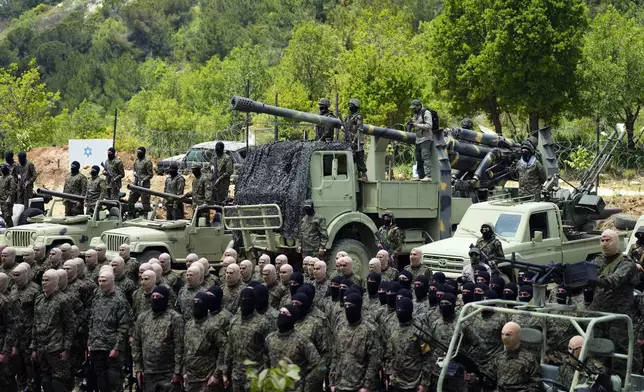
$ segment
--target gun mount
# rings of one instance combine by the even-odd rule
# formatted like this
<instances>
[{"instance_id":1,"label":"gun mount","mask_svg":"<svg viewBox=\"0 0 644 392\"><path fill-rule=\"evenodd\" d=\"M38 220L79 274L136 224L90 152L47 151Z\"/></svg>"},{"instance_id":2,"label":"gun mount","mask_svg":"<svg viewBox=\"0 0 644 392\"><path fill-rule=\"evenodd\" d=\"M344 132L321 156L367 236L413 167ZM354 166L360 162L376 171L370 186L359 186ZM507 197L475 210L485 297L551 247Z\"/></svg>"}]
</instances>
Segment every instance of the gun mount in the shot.
<instances>
[{"instance_id":1,"label":"gun mount","mask_svg":"<svg viewBox=\"0 0 644 392\"><path fill-rule=\"evenodd\" d=\"M85 201L85 197L83 196L72 194L62 192L58 192L40 188L39 187L36 191L37 194L45 195L54 197L58 197L63 199L75 201L79 202L83 202Z\"/></svg>"}]
</instances>

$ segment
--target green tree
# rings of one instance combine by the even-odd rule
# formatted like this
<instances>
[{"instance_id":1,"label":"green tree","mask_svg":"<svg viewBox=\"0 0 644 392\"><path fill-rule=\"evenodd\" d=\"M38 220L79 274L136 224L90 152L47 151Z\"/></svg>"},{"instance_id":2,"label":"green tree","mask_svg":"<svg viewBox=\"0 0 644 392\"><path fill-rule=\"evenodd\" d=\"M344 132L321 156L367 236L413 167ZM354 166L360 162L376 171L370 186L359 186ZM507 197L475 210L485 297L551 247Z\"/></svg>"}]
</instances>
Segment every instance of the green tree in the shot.
<instances>
[{"instance_id":1,"label":"green tree","mask_svg":"<svg viewBox=\"0 0 644 392\"><path fill-rule=\"evenodd\" d=\"M634 127L644 101L644 28L636 20L621 13L610 5L606 11L598 15L593 21L586 37L583 51L584 59L578 68L581 79L581 98L578 113L597 119L604 119L611 123L624 122L627 130L629 143L633 143Z\"/></svg>"}]
</instances>

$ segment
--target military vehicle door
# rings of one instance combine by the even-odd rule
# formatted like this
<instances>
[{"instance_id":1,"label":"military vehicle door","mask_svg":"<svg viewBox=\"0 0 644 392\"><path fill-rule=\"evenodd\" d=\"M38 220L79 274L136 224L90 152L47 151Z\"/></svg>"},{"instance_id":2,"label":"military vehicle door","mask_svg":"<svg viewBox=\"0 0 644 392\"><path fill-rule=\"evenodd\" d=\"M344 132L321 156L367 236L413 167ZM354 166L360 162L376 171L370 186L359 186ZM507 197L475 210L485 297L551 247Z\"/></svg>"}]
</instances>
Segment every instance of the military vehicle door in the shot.
<instances>
[{"instance_id":1,"label":"military vehicle door","mask_svg":"<svg viewBox=\"0 0 644 392\"><path fill-rule=\"evenodd\" d=\"M222 248L221 243L224 232L224 227L222 215L222 206L208 206L198 208L195 212L192 219L191 225L187 227L188 241L186 253L195 253L210 260L214 260L219 254Z\"/></svg>"},{"instance_id":2,"label":"military vehicle door","mask_svg":"<svg viewBox=\"0 0 644 392\"><path fill-rule=\"evenodd\" d=\"M351 151L317 151L312 155L311 162L311 177L312 191L311 195L315 205L315 210L329 221L339 215L346 212L355 211L356 207L356 186L355 169Z\"/></svg>"},{"instance_id":3,"label":"military vehicle door","mask_svg":"<svg viewBox=\"0 0 644 392\"><path fill-rule=\"evenodd\" d=\"M528 220L526 230L525 243L529 245L520 251L523 260L539 264L548 264L552 262L562 262L562 241L560 237L560 232L554 209L553 210L537 211L531 213Z\"/></svg>"},{"instance_id":4,"label":"military vehicle door","mask_svg":"<svg viewBox=\"0 0 644 392\"><path fill-rule=\"evenodd\" d=\"M117 201L101 200L96 202L96 207L93 215L88 223L88 231L82 235L80 239L81 243L89 242L93 237L100 237L104 231L122 227L122 207L120 202Z\"/></svg>"}]
</instances>

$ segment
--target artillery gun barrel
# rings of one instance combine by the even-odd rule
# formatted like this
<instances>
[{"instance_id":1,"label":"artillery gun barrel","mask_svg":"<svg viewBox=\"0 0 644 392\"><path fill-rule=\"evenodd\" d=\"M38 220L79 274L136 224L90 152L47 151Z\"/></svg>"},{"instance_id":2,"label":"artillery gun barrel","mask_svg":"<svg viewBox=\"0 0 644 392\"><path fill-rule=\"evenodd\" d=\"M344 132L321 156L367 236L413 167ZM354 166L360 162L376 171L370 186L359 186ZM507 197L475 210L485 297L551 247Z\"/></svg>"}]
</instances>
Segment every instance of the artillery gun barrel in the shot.
<instances>
[{"instance_id":1,"label":"artillery gun barrel","mask_svg":"<svg viewBox=\"0 0 644 392\"><path fill-rule=\"evenodd\" d=\"M129 190L141 193L144 193L159 197L164 199L185 201L186 200L182 195L178 195L157 191L151 189L138 186L130 184L128 184L127 187Z\"/></svg>"},{"instance_id":2,"label":"artillery gun barrel","mask_svg":"<svg viewBox=\"0 0 644 392\"><path fill-rule=\"evenodd\" d=\"M231 109L248 113L261 113L268 114L280 117L293 119L302 122L307 122L319 125L332 126L338 128L343 127L343 121L339 118L323 116L315 114L273 106L244 97L234 96L231 99ZM380 137L410 144L414 144L417 136L413 133L365 124L363 124L363 133L374 136Z\"/></svg>"},{"instance_id":3,"label":"artillery gun barrel","mask_svg":"<svg viewBox=\"0 0 644 392\"><path fill-rule=\"evenodd\" d=\"M478 143L493 147L508 148L519 147L519 145L512 140L499 135L479 132L461 128L452 128L451 133L454 139L476 143Z\"/></svg>"},{"instance_id":4,"label":"artillery gun barrel","mask_svg":"<svg viewBox=\"0 0 644 392\"><path fill-rule=\"evenodd\" d=\"M50 196L54 197L58 197L63 199L72 200L76 201L83 202L85 201L85 197L83 196L72 194L62 192L58 192L50 190L39 188L36 191L36 193Z\"/></svg>"}]
</instances>

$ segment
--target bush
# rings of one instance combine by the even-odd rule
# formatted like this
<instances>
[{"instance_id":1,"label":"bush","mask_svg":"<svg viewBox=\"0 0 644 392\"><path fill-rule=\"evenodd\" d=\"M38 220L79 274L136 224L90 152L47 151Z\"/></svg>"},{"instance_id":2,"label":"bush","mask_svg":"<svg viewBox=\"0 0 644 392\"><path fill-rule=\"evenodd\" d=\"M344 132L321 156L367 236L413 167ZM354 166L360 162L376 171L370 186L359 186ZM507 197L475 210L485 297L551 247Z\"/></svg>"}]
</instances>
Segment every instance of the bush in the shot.
<instances>
[{"instance_id":1,"label":"bush","mask_svg":"<svg viewBox=\"0 0 644 392\"><path fill-rule=\"evenodd\" d=\"M287 362L283 360L279 362L278 366L273 368L265 369L260 372L257 371L257 363L248 360L243 363L247 366L246 376L250 380L251 388L251 392L283 392L287 390L294 390L296 384L300 379L300 370L298 366Z\"/></svg>"}]
</instances>

